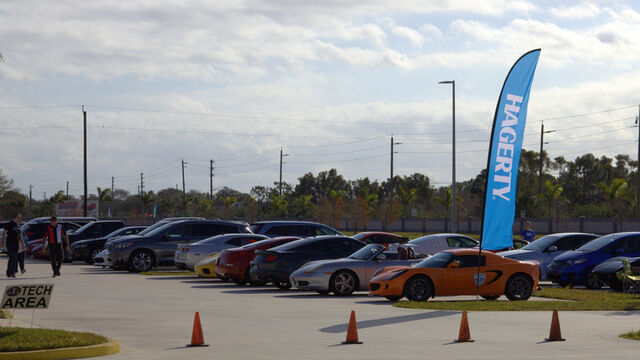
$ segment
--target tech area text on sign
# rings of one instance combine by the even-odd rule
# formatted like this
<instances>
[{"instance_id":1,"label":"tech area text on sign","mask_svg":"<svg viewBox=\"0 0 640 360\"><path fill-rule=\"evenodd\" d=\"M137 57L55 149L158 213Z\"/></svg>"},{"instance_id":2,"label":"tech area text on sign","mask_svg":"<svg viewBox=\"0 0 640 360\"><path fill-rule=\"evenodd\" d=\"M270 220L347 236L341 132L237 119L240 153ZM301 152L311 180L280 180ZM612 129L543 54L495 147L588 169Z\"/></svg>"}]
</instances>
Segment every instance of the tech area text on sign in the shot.
<instances>
[{"instance_id":1,"label":"tech area text on sign","mask_svg":"<svg viewBox=\"0 0 640 360\"><path fill-rule=\"evenodd\" d=\"M24 284L22 285L14 285L6 286L2 300L1 309L47 309L52 295L54 284Z\"/></svg>"}]
</instances>

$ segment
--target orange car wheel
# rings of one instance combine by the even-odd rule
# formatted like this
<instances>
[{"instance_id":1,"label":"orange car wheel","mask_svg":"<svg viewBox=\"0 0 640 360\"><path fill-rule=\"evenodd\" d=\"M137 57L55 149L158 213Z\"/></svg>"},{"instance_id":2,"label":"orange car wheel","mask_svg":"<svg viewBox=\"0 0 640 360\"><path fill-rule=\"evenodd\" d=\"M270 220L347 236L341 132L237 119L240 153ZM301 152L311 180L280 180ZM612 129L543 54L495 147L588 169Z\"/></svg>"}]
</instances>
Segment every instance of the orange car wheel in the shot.
<instances>
[{"instance_id":1,"label":"orange car wheel","mask_svg":"<svg viewBox=\"0 0 640 360\"><path fill-rule=\"evenodd\" d=\"M433 285L431 281L427 276L418 275L409 279L405 285L404 291L404 295L411 301L426 301L432 296L433 292Z\"/></svg>"},{"instance_id":2,"label":"orange car wheel","mask_svg":"<svg viewBox=\"0 0 640 360\"><path fill-rule=\"evenodd\" d=\"M516 274L510 277L506 284L505 295L510 300L527 300L531 296L532 292L533 283L531 279L528 275L520 273L521 274Z\"/></svg>"}]
</instances>

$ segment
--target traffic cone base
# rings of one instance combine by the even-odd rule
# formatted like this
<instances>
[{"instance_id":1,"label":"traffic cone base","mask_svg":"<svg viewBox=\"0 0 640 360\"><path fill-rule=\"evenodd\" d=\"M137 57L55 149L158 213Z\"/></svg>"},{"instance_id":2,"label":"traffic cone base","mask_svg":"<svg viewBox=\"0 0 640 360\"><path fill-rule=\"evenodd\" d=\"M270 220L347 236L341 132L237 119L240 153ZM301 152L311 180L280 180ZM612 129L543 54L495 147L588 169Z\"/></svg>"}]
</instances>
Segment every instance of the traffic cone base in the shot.
<instances>
[{"instance_id":1,"label":"traffic cone base","mask_svg":"<svg viewBox=\"0 0 640 360\"><path fill-rule=\"evenodd\" d=\"M201 325L200 320L199 314L197 311L195 314L192 334L191 343L186 345L189 347L208 346L208 344L204 344L203 334Z\"/></svg>"},{"instance_id":2,"label":"traffic cone base","mask_svg":"<svg viewBox=\"0 0 640 360\"><path fill-rule=\"evenodd\" d=\"M473 341L470 337L470 333L468 321L468 318L466 310L463 310L458 339L454 341L458 343L461 342L473 342Z\"/></svg>"},{"instance_id":3,"label":"traffic cone base","mask_svg":"<svg viewBox=\"0 0 640 360\"><path fill-rule=\"evenodd\" d=\"M553 310L552 320L551 325L549 336L549 338L545 338L546 341L565 341L565 340L561 335L561 331L560 327L558 314L557 310Z\"/></svg>"},{"instance_id":4,"label":"traffic cone base","mask_svg":"<svg viewBox=\"0 0 640 360\"><path fill-rule=\"evenodd\" d=\"M363 343L359 341L358 337L357 326L355 316L355 311L352 311L350 317L346 339L342 344L361 344Z\"/></svg>"}]
</instances>

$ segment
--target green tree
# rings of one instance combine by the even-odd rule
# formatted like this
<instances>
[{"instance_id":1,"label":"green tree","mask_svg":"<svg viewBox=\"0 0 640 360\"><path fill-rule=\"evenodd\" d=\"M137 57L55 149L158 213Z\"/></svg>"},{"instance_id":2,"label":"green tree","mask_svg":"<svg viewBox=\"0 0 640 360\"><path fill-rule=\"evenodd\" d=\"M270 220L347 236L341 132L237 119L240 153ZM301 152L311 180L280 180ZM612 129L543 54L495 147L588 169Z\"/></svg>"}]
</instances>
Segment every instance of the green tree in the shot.
<instances>
[{"instance_id":1,"label":"green tree","mask_svg":"<svg viewBox=\"0 0 640 360\"><path fill-rule=\"evenodd\" d=\"M626 193L628 186L627 180L616 178L608 185L604 183L599 183L598 185L603 192L605 201L608 203L610 211L609 214L610 217L617 217L621 216L624 211L623 208L626 204L629 199L629 197Z\"/></svg>"},{"instance_id":2,"label":"green tree","mask_svg":"<svg viewBox=\"0 0 640 360\"><path fill-rule=\"evenodd\" d=\"M102 208L103 202L110 201L114 200L113 199L111 195L110 196L111 190L108 188L102 189L101 187L97 187L97 192L98 206L99 212L100 212L104 214L104 212Z\"/></svg>"},{"instance_id":3,"label":"green tree","mask_svg":"<svg viewBox=\"0 0 640 360\"><path fill-rule=\"evenodd\" d=\"M235 196L226 196L228 197L223 197L222 200L224 207L223 217L226 219L232 218L233 216L233 208L232 208L237 202L237 197Z\"/></svg>"}]
</instances>

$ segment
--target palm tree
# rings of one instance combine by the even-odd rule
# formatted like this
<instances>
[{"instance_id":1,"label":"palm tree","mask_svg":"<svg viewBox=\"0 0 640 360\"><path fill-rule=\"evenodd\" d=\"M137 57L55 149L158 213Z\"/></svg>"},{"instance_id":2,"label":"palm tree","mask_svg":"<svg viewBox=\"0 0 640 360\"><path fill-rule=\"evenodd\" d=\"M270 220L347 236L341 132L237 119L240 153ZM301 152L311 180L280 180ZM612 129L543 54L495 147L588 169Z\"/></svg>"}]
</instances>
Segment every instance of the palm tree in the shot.
<instances>
[{"instance_id":1,"label":"palm tree","mask_svg":"<svg viewBox=\"0 0 640 360\"><path fill-rule=\"evenodd\" d=\"M223 197L222 200L225 209L224 212L224 218L229 218L230 210L233 205L237 203L237 197L233 196L226 196L228 197Z\"/></svg>"},{"instance_id":2,"label":"palm tree","mask_svg":"<svg viewBox=\"0 0 640 360\"><path fill-rule=\"evenodd\" d=\"M301 195L296 198L294 203L299 212L297 215L300 216L306 216L310 210L314 209L314 205L312 201L312 195Z\"/></svg>"},{"instance_id":3,"label":"palm tree","mask_svg":"<svg viewBox=\"0 0 640 360\"><path fill-rule=\"evenodd\" d=\"M621 202L627 198L626 191L628 187L628 184L626 180L619 178L613 179L610 185L606 185L605 183L599 183L598 185L604 194L605 200L609 203L611 211L610 212L610 216L619 216L621 211L620 212L620 207L622 206Z\"/></svg>"},{"instance_id":4,"label":"palm tree","mask_svg":"<svg viewBox=\"0 0 640 360\"><path fill-rule=\"evenodd\" d=\"M97 187L98 206L99 212L101 209L101 205L103 201L112 201L113 199L111 195L111 190L108 188L102 189L101 187Z\"/></svg>"},{"instance_id":5,"label":"palm tree","mask_svg":"<svg viewBox=\"0 0 640 360\"><path fill-rule=\"evenodd\" d=\"M398 188L400 196L400 200L403 206L402 228L403 232L405 229L405 220L407 216L411 216L409 211L412 204L416 202L417 192L417 188L412 188L407 191L401 184L397 186Z\"/></svg>"},{"instance_id":6,"label":"palm tree","mask_svg":"<svg viewBox=\"0 0 640 360\"><path fill-rule=\"evenodd\" d=\"M550 216L550 211L554 203L558 200L561 195L563 191L563 187L559 184L553 184L550 180L546 180L543 184L543 196L547 204L548 216Z\"/></svg>"}]
</instances>

